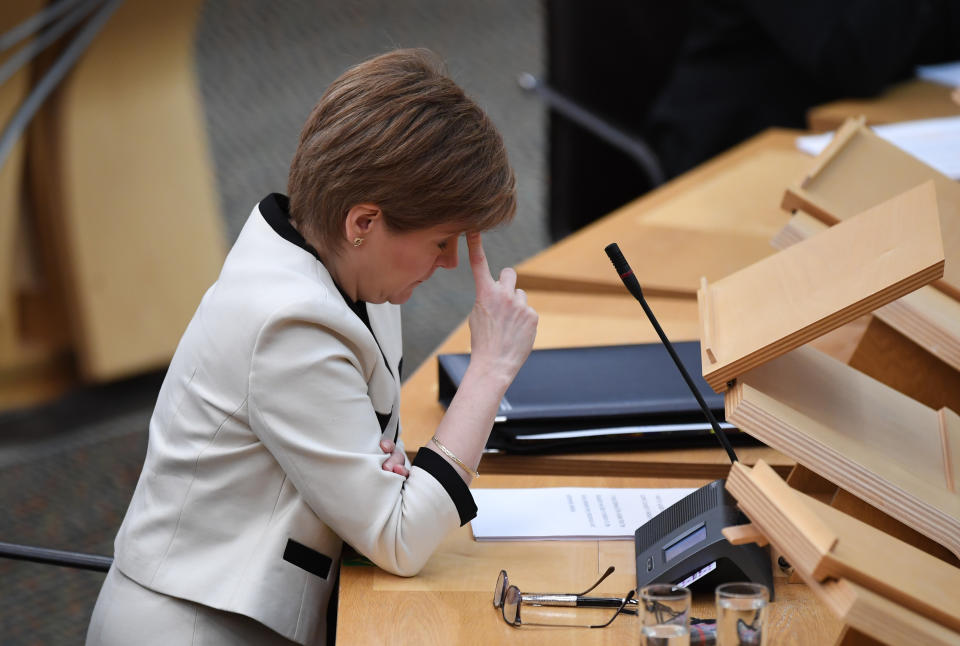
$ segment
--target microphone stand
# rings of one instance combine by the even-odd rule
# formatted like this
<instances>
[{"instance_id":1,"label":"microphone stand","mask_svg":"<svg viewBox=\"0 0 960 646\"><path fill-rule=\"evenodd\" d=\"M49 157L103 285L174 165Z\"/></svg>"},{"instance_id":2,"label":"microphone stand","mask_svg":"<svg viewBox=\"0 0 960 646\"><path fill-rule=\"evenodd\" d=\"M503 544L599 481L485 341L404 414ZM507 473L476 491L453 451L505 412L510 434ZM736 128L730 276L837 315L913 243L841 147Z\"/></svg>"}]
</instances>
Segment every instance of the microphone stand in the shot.
<instances>
[{"instance_id":1,"label":"microphone stand","mask_svg":"<svg viewBox=\"0 0 960 646\"><path fill-rule=\"evenodd\" d=\"M666 336L643 295L642 290L637 279L616 243L612 243L604 248L606 252L629 292L638 300L648 318L681 374L686 383L713 429L715 435L727 454L732 463L737 462L738 459L730 442L712 413L678 356L673 346Z\"/></svg>"},{"instance_id":2,"label":"microphone stand","mask_svg":"<svg viewBox=\"0 0 960 646\"><path fill-rule=\"evenodd\" d=\"M741 515L731 497L723 489L723 480L715 480L688 495L637 529L635 536L638 587L659 580L673 580L682 575L679 585L690 586L706 576L725 581L745 578L767 585L772 597L774 590L769 556L756 545L730 545L722 534L722 528L737 523ZM737 457L727 437L716 420L645 300L638 281L616 243L604 247L607 254L628 290L637 299L712 427L716 437L725 450L732 463L737 462ZM671 556L666 553L669 548L681 550Z\"/></svg>"}]
</instances>

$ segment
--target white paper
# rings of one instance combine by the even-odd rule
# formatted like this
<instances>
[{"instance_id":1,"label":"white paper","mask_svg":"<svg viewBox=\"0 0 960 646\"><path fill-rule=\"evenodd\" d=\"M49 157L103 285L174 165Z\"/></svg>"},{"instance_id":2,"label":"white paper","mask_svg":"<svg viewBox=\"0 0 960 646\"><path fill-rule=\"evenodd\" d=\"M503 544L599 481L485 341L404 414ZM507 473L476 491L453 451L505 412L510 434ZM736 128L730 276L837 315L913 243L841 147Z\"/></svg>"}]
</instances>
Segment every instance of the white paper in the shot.
<instances>
[{"instance_id":1,"label":"white paper","mask_svg":"<svg viewBox=\"0 0 960 646\"><path fill-rule=\"evenodd\" d=\"M478 507L478 515L470 522L475 539L480 541L545 540L632 539L637 528L661 511L696 490L691 488L648 489L566 487L562 488L506 489L473 489L472 493Z\"/></svg>"},{"instance_id":2,"label":"white paper","mask_svg":"<svg viewBox=\"0 0 960 646\"><path fill-rule=\"evenodd\" d=\"M960 61L931 65L918 66L916 69L916 77L933 82L952 87L960 87Z\"/></svg>"},{"instance_id":3,"label":"white paper","mask_svg":"<svg viewBox=\"0 0 960 646\"><path fill-rule=\"evenodd\" d=\"M873 126L873 132L952 179L960 179L960 116L893 123ZM800 151L816 156L831 142L834 132L797 137L796 145Z\"/></svg>"}]
</instances>

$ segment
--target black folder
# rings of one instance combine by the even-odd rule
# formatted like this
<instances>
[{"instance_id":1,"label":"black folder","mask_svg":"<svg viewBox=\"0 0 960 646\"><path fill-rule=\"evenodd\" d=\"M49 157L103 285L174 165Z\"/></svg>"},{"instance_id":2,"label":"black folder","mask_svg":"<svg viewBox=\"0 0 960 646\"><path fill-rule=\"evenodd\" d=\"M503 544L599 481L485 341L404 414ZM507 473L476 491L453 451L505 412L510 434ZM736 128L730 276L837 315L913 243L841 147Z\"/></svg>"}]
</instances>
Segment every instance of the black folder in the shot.
<instances>
[{"instance_id":1,"label":"black folder","mask_svg":"<svg viewBox=\"0 0 960 646\"><path fill-rule=\"evenodd\" d=\"M488 450L523 453L535 453L630 450L716 444L712 429L663 345L656 343L534 350L507 391L501 403L487 446ZM698 341L674 343L679 357L693 378L701 395L731 440L750 440L724 421L723 395L714 392L701 376L700 347ZM469 361L469 354L444 354L438 356L438 389L440 403L448 405L464 375Z\"/></svg>"}]
</instances>

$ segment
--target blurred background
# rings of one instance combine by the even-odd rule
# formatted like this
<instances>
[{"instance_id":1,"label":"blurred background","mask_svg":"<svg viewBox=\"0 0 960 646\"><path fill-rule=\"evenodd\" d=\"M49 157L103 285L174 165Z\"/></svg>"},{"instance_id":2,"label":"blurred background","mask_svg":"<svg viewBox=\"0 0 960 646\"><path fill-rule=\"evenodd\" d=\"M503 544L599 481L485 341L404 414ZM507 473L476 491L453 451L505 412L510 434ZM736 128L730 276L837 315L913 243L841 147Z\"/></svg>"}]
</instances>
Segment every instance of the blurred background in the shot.
<instances>
[{"instance_id":1,"label":"blurred background","mask_svg":"<svg viewBox=\"0 0 960 646\"><path fill-rule=\"evenodd\" d=\"M143 461L148 423L163 372L180 334L254 205L267 193L285 190L287 170L304 120L328 83L349 66L396 47L429 47L445 58L450 74L491 116L504 138L518 180L519 208L513 223L485 237L492 270L523 261L546 246L768 126L803 127L806 108L839 96L867 96L910 74L914 64L960 57L957 15L935 0L868 3L639 2L552 0L290 0L280 3L263 0L5 0L0 12L0 233L0 540L108 555ZM81 644L102 574L0 559L0 644ZM469 267L437 273L403 308L405 374L409 375L466 316L474 298ZM556 90L615 126L620 140L611 143L547 107ZM519 87L522 72L538 78L540 92ZM657 169L629 153L639 147L651 151Z\"/></svg>"}]
</instances>

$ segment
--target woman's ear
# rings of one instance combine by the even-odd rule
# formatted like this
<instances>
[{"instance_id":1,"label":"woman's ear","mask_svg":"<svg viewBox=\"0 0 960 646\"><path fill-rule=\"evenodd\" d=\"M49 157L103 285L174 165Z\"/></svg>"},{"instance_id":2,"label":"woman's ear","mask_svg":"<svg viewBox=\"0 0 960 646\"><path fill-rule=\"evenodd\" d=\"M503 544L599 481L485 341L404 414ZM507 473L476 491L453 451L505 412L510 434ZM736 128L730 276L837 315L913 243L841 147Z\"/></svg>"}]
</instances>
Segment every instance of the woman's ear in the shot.
<instances>
[{"instance_id":1,"label":"woman's ear","mask_svg":"<svg viewBox=\"0 0 960 646\"><path fill-rule=\"evenodd\" d=\"M345 233L347 240L353 243L358 239L362 240L383 224L383 219L382 210L377 205L368 203L353 205L348 211L344 224L345 228Z\"/></svg>"}]
</instances>

